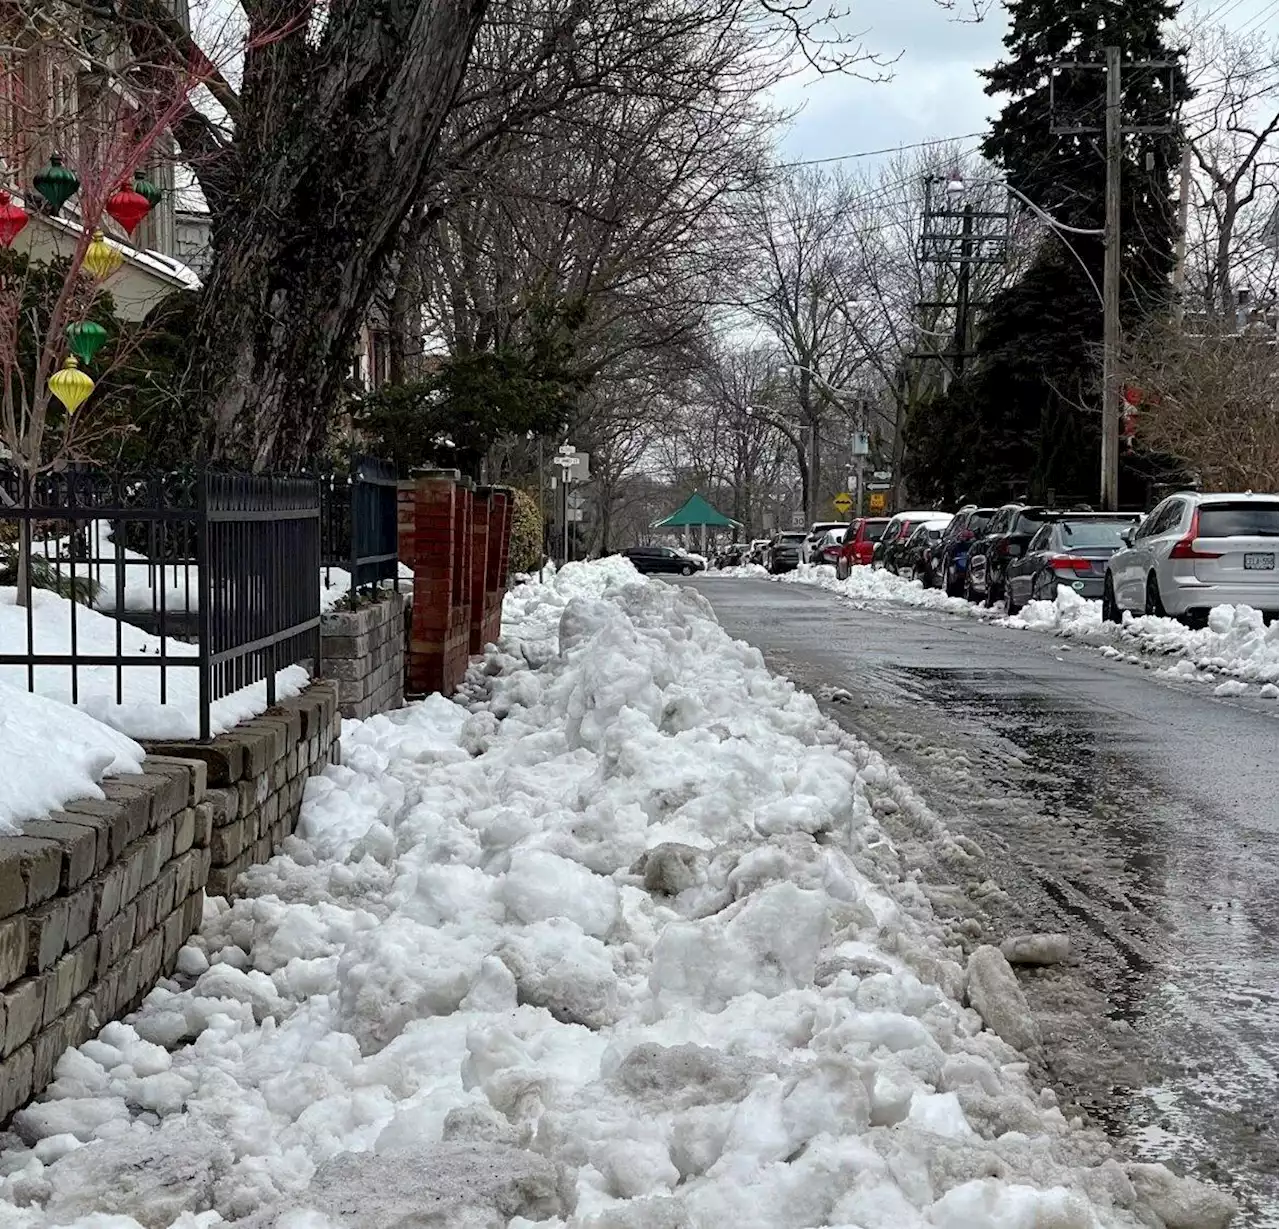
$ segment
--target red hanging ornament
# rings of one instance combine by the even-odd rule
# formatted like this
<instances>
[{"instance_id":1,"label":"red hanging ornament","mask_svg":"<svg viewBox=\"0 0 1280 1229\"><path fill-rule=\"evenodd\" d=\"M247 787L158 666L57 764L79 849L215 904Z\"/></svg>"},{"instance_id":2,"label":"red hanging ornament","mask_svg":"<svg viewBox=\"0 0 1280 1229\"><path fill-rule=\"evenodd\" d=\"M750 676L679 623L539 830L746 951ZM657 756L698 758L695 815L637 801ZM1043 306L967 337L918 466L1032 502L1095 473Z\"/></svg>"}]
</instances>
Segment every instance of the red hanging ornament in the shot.
<instances>
[{"instance_id":1,"label":"red hanging ornament","mask_svg":"<svg viewBox=\"0 0 1280 1229\"><path fill-rule=\"evenodd\" d=\"M1142 390L1134 387L1126 385L1123 390L1123 397L1126 403L1131 406L1138 407L1142 405L1144 400L1144 395Z\"/></svg>"},{"instance_id":2,"label":"red hanging ornament","mask_svg":"<svg viewBox=\"0 0 1280 1229\"><path fill-rule=\"evenodd\" d=\"M145 197L130 188L122 187L109 197L105 204L105 210L126 230L130 237L151 208L151 204Z\"/></svg>"},{"instance_id":3,"label":"red hanging ornament","mask_svg":"<svg viewBox=\"0 0 1280 1229\"><path fill-rule=\"evenodd\" d=\"M9 248L17 236L27 224L29 215L22 207L13 203L10 194L6 191L0 190L0 242L5 248Z\"/></svg>"}]
</instances>

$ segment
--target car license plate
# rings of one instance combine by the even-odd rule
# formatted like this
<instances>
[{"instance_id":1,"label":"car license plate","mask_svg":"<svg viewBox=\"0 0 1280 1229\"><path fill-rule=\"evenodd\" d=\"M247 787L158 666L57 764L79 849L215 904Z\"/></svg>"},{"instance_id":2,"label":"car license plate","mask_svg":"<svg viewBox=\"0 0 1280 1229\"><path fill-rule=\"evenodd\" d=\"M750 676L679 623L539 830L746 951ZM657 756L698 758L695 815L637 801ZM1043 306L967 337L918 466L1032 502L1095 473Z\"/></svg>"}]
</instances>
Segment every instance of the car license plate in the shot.
<instances>
[{"instance_id":1,"label":"car license plate","mask_svg":"<svg viewBox=\"0 0 1280 1229\"><path fill-rule=\"evenodd\" d=\"M1274 553L1245 553L1244 558L1244 569L1249 570L1275 570L1276 564L1276 557Z\"/></svg>"}]
</instances>

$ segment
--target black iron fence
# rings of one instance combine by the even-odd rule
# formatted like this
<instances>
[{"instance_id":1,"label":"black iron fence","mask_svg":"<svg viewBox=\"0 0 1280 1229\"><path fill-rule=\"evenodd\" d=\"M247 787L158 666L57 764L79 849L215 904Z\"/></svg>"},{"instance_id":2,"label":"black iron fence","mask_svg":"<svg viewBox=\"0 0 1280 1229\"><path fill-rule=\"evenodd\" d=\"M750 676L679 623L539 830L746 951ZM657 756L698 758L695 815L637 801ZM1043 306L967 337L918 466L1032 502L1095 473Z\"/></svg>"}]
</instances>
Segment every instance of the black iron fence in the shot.
<instances>
[{"instance_id":1,"label":"black iron fence","mask_svg":"<svg viewBox=\"0 0 1280 1229\"><path fill-rule=\"evenodd\" d=\"M0 678L61 698L111 719L110 706L133 709L123 728L170 733L164 716L148 712L148 706L171 706L195 727L182 733L210 737L212 705L251 684L264 683L268 706L277 702L277 672L301 660L320 661L321 489L317 479L193 470L187 473L115 475L78 467L33 477L0 467L0 586L32 587L27 607L0 611Z\"/></svg>"},{"instance_id":2,"label":"black iron fence","mask_svg":"<svg viewBox=\"0 0 1280 1229\"><path fill-rule=\"evenodd\" d=\"M328 470L320 472L321 530L325 588L333 587L333 569L342 569L349 575L351 593L370 593L389 581L399 590L397 502L397 476L394 464L368 456L356 456L345 471Z\"/></svg>"}]
</instances>

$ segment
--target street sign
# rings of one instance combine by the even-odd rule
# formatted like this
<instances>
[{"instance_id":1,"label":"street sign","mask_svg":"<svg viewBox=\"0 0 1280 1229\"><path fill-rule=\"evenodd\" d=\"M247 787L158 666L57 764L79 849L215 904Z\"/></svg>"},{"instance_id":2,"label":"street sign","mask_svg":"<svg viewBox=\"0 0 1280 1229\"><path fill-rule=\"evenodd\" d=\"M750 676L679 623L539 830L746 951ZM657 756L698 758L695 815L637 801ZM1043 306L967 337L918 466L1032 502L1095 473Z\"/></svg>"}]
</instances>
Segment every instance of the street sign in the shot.
<instances>
[{"instance_id":1,"label":"street sign","mask_svg":"<svg viewBox=\"0 0 1280 1229\"><path fill-rule=\"evenodd\" d=\"M887 482L875 482L866 484L868 491L886 491L891 489L892 484Z\"/></svg>"},{"instance_id":2,"label":"street sign","mask_svg":"<svg viewBox=\"0 0 1280 1229\"><path fill-rule=\"evenodd\" d=\"M872 475L873 479L883 482L891 481L892 475L891 471L879 470L881 471L874 471Z\"/></svg>"},{"instance_id":3,"label":"street sign","mask_svg":"<svg viewBox=\"0 0 1280 1229\"><path fill-rule=\"evenodd\" d=\"M585 497L576 491L570 491L567 497L568 504L570 508L575 510L580 509L585 501Z\"/></svg>"},{"instance_id":4,"label":"street sign","mask_svg":"<svg viewBox=\"0 0 1280 1229\"><path fill-rule=\"evenodd\" d=\"M584 512L580 509L575 509L571 508L568 512L568 521L571 523L581 523L584 519Z\"/></svg>"},{"instance_id":5,"label":"street sign","mask_svg":"<svg viewBox=\"0 0 1280 1229\"><path fill-rule=\"evenodd\" d=\"M868 499L869 509L872 514L884 513L886 507L887 497L883 492L874 491L869 493Z\"/></svg>"},{"instance_id":6,"label":"street sign","mask_svg":"<svg viewBox=\"0 0 1280 1229\"><path fill-rule=\"evenodd\" d=\"M842 515L848 515L852 508L854 501L848 492L839 492L833 500L833 505L838 513Z\"/></svg>"}]
</instances>

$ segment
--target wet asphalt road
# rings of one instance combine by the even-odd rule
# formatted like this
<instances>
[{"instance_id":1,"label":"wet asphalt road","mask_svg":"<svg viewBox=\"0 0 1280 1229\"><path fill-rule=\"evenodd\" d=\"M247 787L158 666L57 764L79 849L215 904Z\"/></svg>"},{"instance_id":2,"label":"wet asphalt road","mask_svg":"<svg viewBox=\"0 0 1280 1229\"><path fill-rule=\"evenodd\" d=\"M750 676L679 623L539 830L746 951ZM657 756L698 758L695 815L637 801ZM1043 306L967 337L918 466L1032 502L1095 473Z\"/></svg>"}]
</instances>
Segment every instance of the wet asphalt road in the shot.
<instances>
[{"instance_id":1,"label":"wet asphalt road","mask_svg":"<svg viewBox=\"0 0 1280 1229\"><path fill-rule=\"evenodd\" d=\"M960 900L982 926L981 942L1028 930L1065 931L1072 937L1073 962L1021 975L1045 1041L1045 1072L1064 1100L1105 1126L1123 1150L1228 1188L1243 1205L1236 1225L1277 1225L1277 712L1275 700L1213 697L1205 684L1171 682L1052 637L911 608L878 605L861 608L817 588L751 579L706 578L696 581L728 632L761 648L770 665L821 699L837 688L848 692L822 704L836 721L886 754L952 831L980 845L979 869ZM925 876L940 883L956 876L926 866Z\"/></svg>"}]
</instances>

